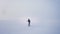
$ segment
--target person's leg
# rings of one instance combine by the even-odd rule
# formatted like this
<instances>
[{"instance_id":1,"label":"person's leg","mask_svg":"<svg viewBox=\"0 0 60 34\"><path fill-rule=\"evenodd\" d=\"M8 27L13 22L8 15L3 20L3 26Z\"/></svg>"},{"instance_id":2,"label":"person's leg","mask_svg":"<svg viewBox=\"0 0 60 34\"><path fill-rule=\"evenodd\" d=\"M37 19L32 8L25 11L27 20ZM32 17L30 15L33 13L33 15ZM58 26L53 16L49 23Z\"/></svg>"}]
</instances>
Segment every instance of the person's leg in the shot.
<instances>
[{"instance_id":1,"label":"person's leg","mask_svg":"<svg viewBox=\"0 0 60 34\"><path fill-rule=\"evenodd\" d=\"M28 25L29 27L30 25L30 21Z\"/></svg>"}]
</instances>

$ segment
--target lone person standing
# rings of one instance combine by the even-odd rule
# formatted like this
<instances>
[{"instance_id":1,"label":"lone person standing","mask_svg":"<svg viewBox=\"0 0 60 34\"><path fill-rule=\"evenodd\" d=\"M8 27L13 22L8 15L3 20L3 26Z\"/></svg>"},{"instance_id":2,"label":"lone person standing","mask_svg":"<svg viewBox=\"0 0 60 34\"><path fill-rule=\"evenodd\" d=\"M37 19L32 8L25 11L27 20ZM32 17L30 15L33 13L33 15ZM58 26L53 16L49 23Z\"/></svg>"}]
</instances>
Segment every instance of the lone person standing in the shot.
<instances>
[{"instance_id":1,"label":"lone person standing","mask_svg":"<svg viewBox=\"0 0 60 34\"><path fill-rule=\"evenodd\" d=\"M31 22L29 18L28 20L28 26L30 26L30 22Z\"/></svg>"}]
</instances>

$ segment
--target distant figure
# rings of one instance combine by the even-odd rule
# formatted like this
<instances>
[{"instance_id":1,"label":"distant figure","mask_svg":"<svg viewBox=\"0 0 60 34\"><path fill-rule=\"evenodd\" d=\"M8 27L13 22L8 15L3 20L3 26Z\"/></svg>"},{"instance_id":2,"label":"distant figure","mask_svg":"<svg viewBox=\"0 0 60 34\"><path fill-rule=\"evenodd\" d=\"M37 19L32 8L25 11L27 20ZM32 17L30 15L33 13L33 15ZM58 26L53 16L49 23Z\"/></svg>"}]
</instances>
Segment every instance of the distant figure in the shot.
<instances>
[{"instance_id":1,"label":"distant figure","mask_svg":"<svg viewBox=\"0 0 60 34\"><path fill-rule=\"evenodd\" d=\"M28 26L30 26L30 22L31 22L29 18L28 20Z\"/></svg>"}]
</instances>

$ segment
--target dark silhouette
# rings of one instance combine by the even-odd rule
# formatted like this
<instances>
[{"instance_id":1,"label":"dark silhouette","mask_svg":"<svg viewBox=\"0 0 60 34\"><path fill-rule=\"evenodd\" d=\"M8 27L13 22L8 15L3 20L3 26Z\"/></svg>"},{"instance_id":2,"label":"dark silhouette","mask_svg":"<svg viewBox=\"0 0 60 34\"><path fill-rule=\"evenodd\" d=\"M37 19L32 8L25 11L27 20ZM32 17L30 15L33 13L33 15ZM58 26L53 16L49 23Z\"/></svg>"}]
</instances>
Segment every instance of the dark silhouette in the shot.
<instances>
[{"instance_id":1,"label":"dark silhouette","mask_svg":"<svg viewBox=\"0 0 60 34\"><path fill-rule=\"evenodd\" d=\"M29 18L28 20L28 26L30 26L30 22L31 22Z\"/></svg>"}]
</instances>

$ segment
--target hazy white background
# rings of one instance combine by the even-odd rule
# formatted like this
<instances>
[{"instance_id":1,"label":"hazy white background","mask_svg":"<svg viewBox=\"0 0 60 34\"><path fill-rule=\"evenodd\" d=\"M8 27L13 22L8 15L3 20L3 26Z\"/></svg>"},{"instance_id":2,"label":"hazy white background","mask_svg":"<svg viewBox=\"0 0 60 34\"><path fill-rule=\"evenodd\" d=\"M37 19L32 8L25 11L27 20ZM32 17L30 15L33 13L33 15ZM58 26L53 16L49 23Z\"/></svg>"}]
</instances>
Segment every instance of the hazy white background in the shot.
<instances>
[{"instance_id":1,"label":"hazy white background","mask_svg":"<svg viewBox=\"0 0 60 34\"><path fill-rule=\"evenodd\" d=\"M0 34L60 34L60 0L0 0ZM28 27L27 24L28 24L27 21L28 18L32 19L31 20L31 27Z\"/></svg>"}]
</instances>

